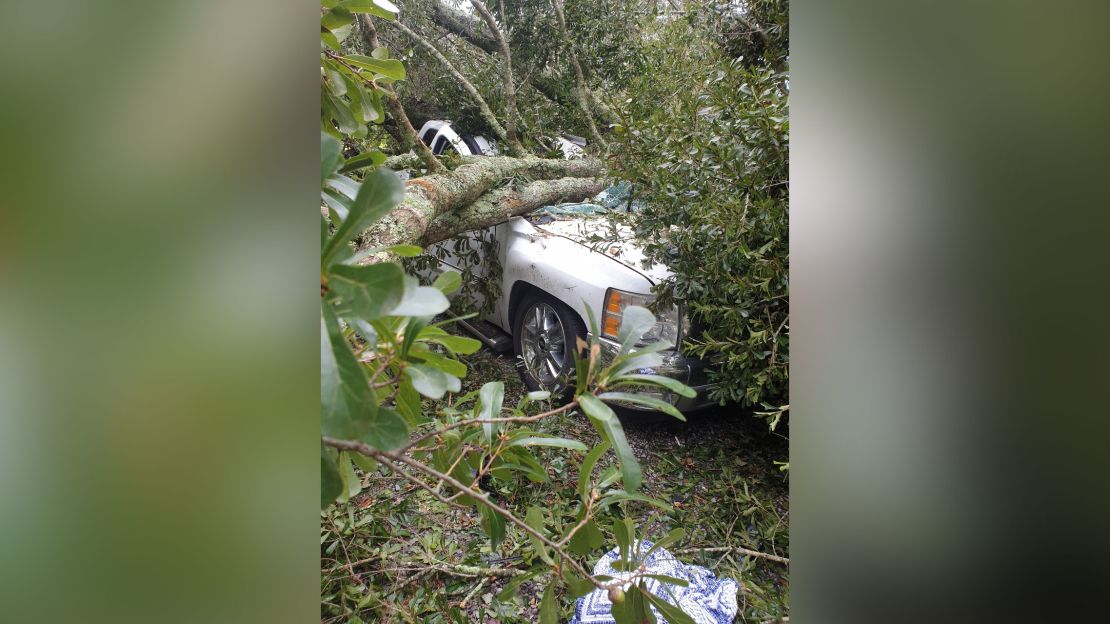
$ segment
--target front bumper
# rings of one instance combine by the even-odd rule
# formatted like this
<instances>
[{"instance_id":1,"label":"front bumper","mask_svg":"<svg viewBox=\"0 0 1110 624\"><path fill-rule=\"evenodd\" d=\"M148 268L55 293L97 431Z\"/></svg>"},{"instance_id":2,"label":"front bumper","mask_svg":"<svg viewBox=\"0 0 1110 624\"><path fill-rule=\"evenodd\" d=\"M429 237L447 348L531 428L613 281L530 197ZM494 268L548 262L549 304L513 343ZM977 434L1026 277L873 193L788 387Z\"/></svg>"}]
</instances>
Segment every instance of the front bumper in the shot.
<instances>
[{"instance_id":1,"label":"front bumper","mask_svg":"<svg viewBox=\"0 0 1110 624\"><path fill-rule=\"evenodd\" d=\"M675 350L658 352L663 361L661 365L649 368L639 369L638 373L665 376L675 379L693 388L698 394L694 397L683 397L667 391L653 387L649 389L636 390L636 394L643 394L669 402L682 412L691 412L717 404L708 398L709 391L716 386L707 382L705 363L696 357L686 356ZM599 338L602 362L606 365L620 353L620 344L607 338ZM621 403L622 408L643 411L653 411L646 407L629 403Z\"/></svg>"}]
</instances>

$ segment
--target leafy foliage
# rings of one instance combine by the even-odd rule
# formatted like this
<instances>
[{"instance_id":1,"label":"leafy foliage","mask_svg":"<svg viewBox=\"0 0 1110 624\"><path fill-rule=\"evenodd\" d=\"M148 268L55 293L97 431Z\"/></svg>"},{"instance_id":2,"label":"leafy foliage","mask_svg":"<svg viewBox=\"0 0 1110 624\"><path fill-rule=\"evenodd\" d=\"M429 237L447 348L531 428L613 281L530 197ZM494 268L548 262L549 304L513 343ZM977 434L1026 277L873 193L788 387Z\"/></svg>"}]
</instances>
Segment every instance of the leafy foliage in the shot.
<instances>
[{"instance_id":1,"label":"leafy foliage","mask_svg":"<svg viewBox=\"0 0 1110 624\"><path fill-rule=\"evenodd\" d=\"M711 380L720 384L712 393L715 398L751 404L786 404L789 344L788 295L788 133L784 30L773 24L766 27L781 37L762 39L758 58L728 56L740 46L734 28L741 21L756 29L753 19L772 14L785 20L785 3L759 2L762 13L740 13L709 5L657 26L640 51L655 67L637 76L629 87L627 101L619 107L624 120L616 163L622 175L635 184L635 192L645 205L633 223L650 260L670 266L675 276L658 288L660 306L676 299L684 301L692 324L684 348L712 360Z\"/></svg>"},{"instance_id":2,"label":"leafy foliage","mask_svg":"<svg viewBox=\"0 0 1110 624\"><path fill-rule=\"evenodd\" d=\"M655 316L642 308L626 308L619 357L602 362L596 338L578 347L574 399L559 407L543 392L507 400L505 383L494 379L475 387L468 382L472 368L463 357L479 350L479 342L448 332L451 322L436 319L449 308L449 297L473 276L448 272L425 286L388 257L420 254L411 244L353 252L351 241L392 210L403 197L404 187L395 175L382 169L381 130L387 120L382 100L426 70L419 62L414 73L401 61L419 59L408 52L395 60L384 47L368 50L348 38L360 12L386 22L396 17L385 0L321 0L321 450L322 555L346 567L348 582L321 587L324 611L357 622L361 612L397 609L360 578L348 550L363 548L354 538L366 527L390 536L406 534L414 516L428 511L395 499L392 507L364 508L360 500L368 480L386 476L431 497L463 524L481 530L486 543L447 544L433 530L418 534L424 549L418 558L440 572L447 566L464 575L483 577L506 571L511 578L497 598L509 598L524 583L543 583L537 619L551 623L565 617L565 601L597 588L617 591L619 582L589 574L589 559L612 536L622 547L625 569L636 570L639 563L627 545L656 528L638 526L632 507L672 514L677 507L644 491L644 470L609 402L638 403L684 418L668 404L637 394L635 390L656 386L687 397L694 391L672 379L640 374L638 370L661 363L654 344L632 350ZM663 95L664 80L654 84L642 69L657 65L652 46L663 45L668 33L639 48L638 2L607 0L605 6L634 19L612 21L616 15L593 12L584 0L566 4L572 30L594 34L574 46L594 84L626 82L641 93ZM558 38L529 37L528 32L544 25L550 0L488 3L513 41L518 76L552 72L566 52ZM633 585L619 611L618 622L651 620L651 605L673 622L688 621L684 613ZM497 66L481 60L466 68L495 109L500 109ZM520 108L525 127L561 130L543 110L552 102L526 98ZM412 622L444 587L418 587L405 591L403 608ZM680 276L663 296L690 297L695 318L707 320L714 314L713 298L696 299ZM729 86L759 68L738 63L719 87L705 83L708 100L726 104ZM580 410L585 428L572 437L546 427L547 420L568 418ZM486 555L505 550L518 553L525 568L485 568ZM749 125L720 123L720 132L757 129L753 103L745 114L716 116L710 121L746 118ZM688 345L716 355L725 343L703 334ZM432 621L468 621L460 608L436 609ZM662 200L643 229L666 222ZM628 109L630 138L646 111ZM717 51L723 44L704 31L698 45ZM370 556L386 560L399 552L389 542ZM773 260L779 248L767 245L750 258ZM772 61L764 67L770 81L785 80ZM664 544L685 538L674 530L659 541ZM661 126L678 123L676 116L655 120ZM667 58L664 76L680 70ZM554 482L553 468L572 478ZM736 288L754 288L750 274ZM409 518L392 524L395 509ZM482 584L457 603L464 607ZM362 153L345 159L357 142ZM743 144L754 153L758 140ZM557 71L551 78L571 84ZM545 145L537 132L534 147ZM435 81L407 90L409 95ZM687 101L675 107L689 113ZM712 296L729 296L728 287ZM765 391L751 400L774 396Z\"/></svg>"}]
</instances>

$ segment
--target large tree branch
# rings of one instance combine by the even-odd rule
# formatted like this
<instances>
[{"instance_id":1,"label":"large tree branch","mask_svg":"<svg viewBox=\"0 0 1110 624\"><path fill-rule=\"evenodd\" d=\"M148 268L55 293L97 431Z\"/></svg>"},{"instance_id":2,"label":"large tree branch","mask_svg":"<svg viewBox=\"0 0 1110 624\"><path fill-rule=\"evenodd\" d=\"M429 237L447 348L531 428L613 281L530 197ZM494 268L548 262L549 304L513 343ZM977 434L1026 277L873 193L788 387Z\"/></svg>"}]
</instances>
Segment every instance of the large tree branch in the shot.
<instances>
[{"instance_id":1,"label":"large tree branch","mask_svg":"<svg viewBox=\"0 0 1110 624\"><path fill-rule=\"evenodd\" d=\"M419 241L435 218L473 203L486 193L499 186L503 180L518 176L538 180L549 180L559 178L598 178L605 174L604 164L596 158L565 160L498 156L494 157L464 157L464 164L453 170L409 180L406 184L406 194L404 200L380 221L364 233L358 246L360 249L380 245L389 245Z\"/></svg>"},{"instance_id":2,"label":"large tree branch","mask_svg":"<svg viewBox=\"0 0 1110 624\"><path fill-rule=\"evenodd\" d=\"M481 22L464 13L449 7L438 1L429 2L428 15L434 23L448 31L459 36L488 53L492 54L499 52L499 43L494 37L484 31L484 26Z\"/></svg>"},{"instance_id":3,"label":"large tree branch","mask_svg":"<svg viewBox=\"0 0 1110 624\"><path fill-rule=\"evenodd\" d=\"M507 141L506 129L501 125L485 100L470 81L433 45L428 41L399 21L392 23L410 38L425 48L445 67L467 92L478 106L482 116L501 140Z\"/></svg>"},{"instance_id":4,"label":"large tree branch","mask_svg":"<svg viewBox=\"0 0 1110 624\"><path fill-rule=\"evenodd\" d=\"M378 87L384 92L386 102L402 130L410 139L415 150L429 171L434 173L444 170L443 166L428 147L418 136L396 94L390 85L382 85ZM370 17L365 14L358 14L359 24L364 39L372 51L380 47L376 30Z\"/></svg>"},{"instance_id":5,"label":"large tree branch","mask_svg":"<svg viewBox=\"0 0 1110 624\"><path fill-rule=\"evenodd\" d=\"M520 188L506 187L492 190L462 209L442 214L431 222L419 243L425 246L444 240L464 231L488 227L504 221L511 217L526 214L544 206L566 201L579 201L597 194L605 188L605 180L600 178L577 178L568 177L552 180L540 180L529 183Z\"/></svg>"},{"instance_id":6,"label":"large tree branch","mask_svg":"<svg viewBox=\"0 0 1110 624\"><path fill-rule=\"evenodd\" d=\"M600 134L594 120L588 98L588 87L572 41L567 29L561 0L550 0L551 5L554 10L560 30L562 40L567 50L573 68L575 72L577 87L575 91L579 106L588 124L589 129L593 137L602 148L608 151L608 144Z\"/></svg>"},{"instance_id":7,"label":"large tree branch","mask_svg":"<svg viewBox=\"0 0 1110 624\"><path fill-rule=\"evenodd\" d=\"M489 54L496 54L501 50L498 41L488 33L482 22L466 14L446 6L441 2L431 2L428 15L433 23L446 31L456 35L473 46ZM528 77L527 82L538 93L556 105L575 106L577 98L573 94L569 95L565 92L565 83L558 78L539 72ZM610 108L600 101L593 92L589 91L590 110L595 118L606 124L620 123L620 119Z\"/></svg>"},{"instance_id":8,"label":"large tree branch","mask_svg":"<svg viewBox=\"0 0 1110 624\"><path fill-rule=\"evenodd\" d=\"M494 17L481 0L470 0L471 4L479 13L498 43L503 59L503 84L506 112L505 130L510 151L519 157L525 153L517 134L516 125L517 116L516 95L512 67L512 58L511 51L506 38L500 29Z\"/></svg>"}]
</instances>

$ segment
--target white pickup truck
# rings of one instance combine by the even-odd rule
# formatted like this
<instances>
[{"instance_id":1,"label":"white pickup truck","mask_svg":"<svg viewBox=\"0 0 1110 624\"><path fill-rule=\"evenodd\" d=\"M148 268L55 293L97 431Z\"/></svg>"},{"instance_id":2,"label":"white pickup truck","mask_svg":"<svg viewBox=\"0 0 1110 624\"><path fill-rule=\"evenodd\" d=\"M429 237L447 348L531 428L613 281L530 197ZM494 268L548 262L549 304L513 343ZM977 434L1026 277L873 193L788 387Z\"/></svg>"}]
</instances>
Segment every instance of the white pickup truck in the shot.
<instances>
[{"instance_id":1,"label":"white pickup truck","mask_svg":"<svg viewBox=\"0 0 1110 624\"><path fill-rule=\"evenodd\" d=\"M619 354L618 334L624 307L652 302L651 287L671 274L664 265L643 268L644 254L627 228L615 228L605 217L606 208L599 204L587 203L549 207L490 227L487 234L471 233L467 241L472 249L481 249L480 238L496 239L501 268L501 298L479 322L461 321L460 325L496 351L512 350L517 358L517 368L525 385L532 390L549 390L555 395L563 394L574 373L573 351L577 337L587 338L586 305L592 309L599 326L604 359ZM656 325L643 338L641 344L668 341L673 347L660 353L664 363L642 373L670 376L696 389L697 397L687 398L665 392L645 392L672 403L681 411L691 411L713 404L706 398L708 387L703 361L683 355L679 348L688 326L681 309L658 310ZM433 121L422 126L420 136L440 152L451 147L465 155L496 153L496 145L480 137L456 134L449 122ZM439 270L461 270L461 255L453 252L455 243L446 240L429 250L441 257ZM563 153L571 158L584 142L579 137L561 136ZM484 263L470 270L476 279L486 279ZM603 231L607 240L600 245L596 240ZM625 409L643 409L628 403ZM462 297L473 289L463 288ZM610 194L605 190L597 201Z\"/></svg>"},{"instance_id":2,"label":"white pickup truck","mask_svg":"<svg viewBox=\"0 0 1110 624\"><path fill-rule=\"evenodd\" d=\"M525 385L532 390L549 390L557 395L565 391L574 374L573 351L577 337L588 337L586 305L592 309L598 322L604 358L611 358L621 350L615 339L619 331L624 307L648 304L654 297L649 293L653 285L670 274L663 265L642 268L643 252L632 240L631 232L618 230L624 240L598 243L588 240L590 233L611 228L603 214L575 215L572 207L555 207L557 214L543 210L490 227L489 232L497 242L501 271L501 297L479 322L461 321L460 325L495 350L513 352L517 358L517 368ZM713 404L706 399L707 383L703 361L683 355L678 347L689 328L680 309L659 310L656 325L642 338L642 344L665 341L675 346L660 353L664 363L642 373L666 375L693 387L699 394L691 399L664 392L647 392L674 404L680 411L690 411ZM453 243L440 243L440 269L462 270L460 255L453 252ZM471 268L476 279L486 279L484 265ZM467 241L475 249L480 249L479 236L472 234ZM474 290L463 288L462 296Z\"/></svg>"}]
</instances>

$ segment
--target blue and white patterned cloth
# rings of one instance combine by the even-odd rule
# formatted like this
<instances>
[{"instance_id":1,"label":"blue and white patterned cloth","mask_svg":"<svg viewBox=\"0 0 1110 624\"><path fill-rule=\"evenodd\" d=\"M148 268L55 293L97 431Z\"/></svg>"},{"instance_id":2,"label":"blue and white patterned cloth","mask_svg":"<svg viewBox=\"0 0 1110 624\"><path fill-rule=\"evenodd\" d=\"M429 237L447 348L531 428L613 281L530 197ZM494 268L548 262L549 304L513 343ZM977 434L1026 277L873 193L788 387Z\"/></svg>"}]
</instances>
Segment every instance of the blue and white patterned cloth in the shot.
<instances>
[{"instance_id":1,"label":"blue and white patterned cloth","mask_svg":"<svg viewBox=\"0 0 1110 624\"><path fill-rule=\"evenodd\" d=\"M663 548L659 548L647 559L647 572L683 579L689 582L689 587L682 587L652 579L643 579L648 591L672 604L676 604L698 624L730 624L738 612L736 597L739 588L737 581L727 578L718 580L713 573L703 567L684 564ZM611 613L612 606L606 591L597 589L577 600L575 614L569 624L616 624ZM594 575L606 575L616 578L627 578L632 574L614 570L611 564L619 559L618 548L603 555L594 568ZM652 542L644 540L633 546L643 553L652 547ZM666 620L655 608L651 607L660 624L666 624Z\"/></svg>"}]
</instances>

